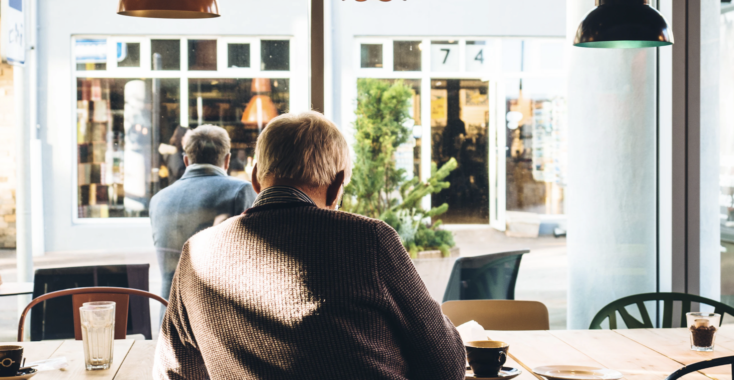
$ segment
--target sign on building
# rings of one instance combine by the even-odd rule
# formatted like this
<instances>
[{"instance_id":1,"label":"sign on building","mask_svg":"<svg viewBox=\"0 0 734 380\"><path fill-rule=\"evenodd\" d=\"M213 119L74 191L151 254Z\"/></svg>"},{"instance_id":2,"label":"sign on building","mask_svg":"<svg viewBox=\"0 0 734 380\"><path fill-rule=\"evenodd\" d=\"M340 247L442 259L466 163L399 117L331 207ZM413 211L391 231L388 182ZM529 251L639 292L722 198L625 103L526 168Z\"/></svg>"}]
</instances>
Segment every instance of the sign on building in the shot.
<instances>
[{"instance_id":1,"label":"sign on building","mask_svg":"<svg viewBox=\"0 0 734 380\"><path fill-rule=\"evenodd\" d=\"M25 29L25 19L23 9L23 0L1 0L0 17L1 15L0 26L1 30L0 37L0 53L3 61L15 65L23 65L25 62L25 46L26 42Z\"/></svg>"}]
</instances>

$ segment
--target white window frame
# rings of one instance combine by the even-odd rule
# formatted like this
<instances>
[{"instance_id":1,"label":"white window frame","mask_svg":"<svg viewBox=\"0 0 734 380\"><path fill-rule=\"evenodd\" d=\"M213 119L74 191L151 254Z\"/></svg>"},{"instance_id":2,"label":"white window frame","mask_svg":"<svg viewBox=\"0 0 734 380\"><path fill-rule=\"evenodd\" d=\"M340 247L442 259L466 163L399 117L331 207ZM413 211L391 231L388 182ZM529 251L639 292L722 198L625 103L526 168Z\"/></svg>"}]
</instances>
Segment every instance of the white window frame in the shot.
<instances>
[{"instance_id":1,"label":"white window frame","mask_svg":"<svg viewBox=\"0 0 734 380\"><path fill-rule=\"evenodd\" d=\"M293 36L229 36L195 35L149 35L143 36L121 35L78 34L70 37L70 63L72 70L69 90L71 94L71 110L77 110L77 78L97 78L104 79L111 78L180 79L180 125L189 126L189 79L243 79L260 78L289 80L289 109L306 108L300 103L309 97L296 95L300 93L307 94L309 89L303 86L308 82L293 80L293 73L299 72L298 61L294 59L294 42L299 40ZM78 202L79 190L78 181L77 114L73 111L69 123L71 130L70 137L72 168L71 212L73 225L149 225L150 221L148 217L94 218L80 218L78 214ZM76 59L74 52L76 41L86 39L107 39L107 70L77 70ZM276 40L289 41L289 71L260 70L260 40ZM217 40L217 70L188 70L188 40ZM180 40L180 70L153 70L151 62L151 40ZM141 42L141 67L118 67L116 60L117 42ZM227 68L227 43L251 43L251 68Z\"/></svg>"},{"instance_id":2,"label":"white window frame","mask_svg":"<svg viewBox=\"0 0 734 380\"><path fill-rule=\"evenodd\" d=\"M536 37L458 36L394 36L378 37L356 36L353 43L352 60L353 78L346 78L355 91L343 91L342 105L355 105L356 81L360 78L391 79L421 79L421 105L422 137L430 139L421 144L421 178L429 178L432 159L430 138L431 134L431 82L432 78L451 79L478 79L488 82L488 93L490 113L488 147L489 161L489 190L497 189L497 195L489 194L489 218L487 224L500 231L505 231L506 195L506 179L505 157L506 143L505 118L499 116L506 114L506 100L504 85L506 79L538 77L566 77L565 61L562 70L544 71L504 72L502 65L503 50L502 41L510 39L557 42L563 42L562 38ZM422 56L421 71L393 71L393 41L418 41L422 41ZM452 41L458 41L459 51L459 71L433 71L431 65L431 41ZM483 71L467 71L466 41L485 41L491 49L492 57L484 57L492 63ZM363 44L383 44L383 68L361 68L361 45ZM428 196L422 200L422 207L430 209L432 197ZM354 120L354 115L345 115L344 125L350 125ZM491 204L496 200L497 206Z\"/></svg>"}]
</instances>

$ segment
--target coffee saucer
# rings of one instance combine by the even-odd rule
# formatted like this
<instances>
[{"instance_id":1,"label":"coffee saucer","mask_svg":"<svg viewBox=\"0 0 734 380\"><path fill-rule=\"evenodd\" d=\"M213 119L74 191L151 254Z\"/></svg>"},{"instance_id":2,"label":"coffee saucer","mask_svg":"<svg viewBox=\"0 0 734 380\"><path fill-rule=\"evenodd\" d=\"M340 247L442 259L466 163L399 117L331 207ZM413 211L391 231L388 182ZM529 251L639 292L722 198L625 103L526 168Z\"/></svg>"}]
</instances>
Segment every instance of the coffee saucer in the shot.
<instances>
[{"instance_id":1,"label":"coffee saucer","mask_svg":"<svg viewBox=\"0 0 734 380\"><path fill-rule=\"evenodd\" d=\"M35 368L31 368L19 373L15 376L5 377L0 377L0 380L24 380L29 379L37 374L38 372Z\"/></svg>"},{"instance_id":2,"label":"coffee saucer","mask_svg":"<svg viewBox=\"0 0 734 380\"><path fill-rule=\"evenodd\" d=\"M512 379L520 375L522 372L521 370L513 367L502 367L502 368L497 377L479 377L475 376L471 370L468 370L466 375L465 380L507 380Z\"/></svg>"}]
</instances>

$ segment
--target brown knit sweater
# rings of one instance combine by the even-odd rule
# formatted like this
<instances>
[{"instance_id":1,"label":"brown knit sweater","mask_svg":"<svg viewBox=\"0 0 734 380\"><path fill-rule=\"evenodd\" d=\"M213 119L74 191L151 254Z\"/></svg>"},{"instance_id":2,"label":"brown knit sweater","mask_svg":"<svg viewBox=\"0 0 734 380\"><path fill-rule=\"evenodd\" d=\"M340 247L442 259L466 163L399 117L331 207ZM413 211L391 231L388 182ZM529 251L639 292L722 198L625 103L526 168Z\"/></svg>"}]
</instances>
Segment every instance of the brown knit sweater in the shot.
<instances>
[{"instance_id":1,"label":"brown knit sweater","mask_svg":"<svg viewBox=\"0 0 734 380\"><path fill-rule=\"evenodd\" d=\"M173 282L169 307L165 316L155 358L154 377L160 379L426 379L452 380L465 378L465 351L458 333L428 293L394 230L383 222L343 212L325 210L303 203L258 207L196 235L186 243Z\"/></svg>"}]
</instances>

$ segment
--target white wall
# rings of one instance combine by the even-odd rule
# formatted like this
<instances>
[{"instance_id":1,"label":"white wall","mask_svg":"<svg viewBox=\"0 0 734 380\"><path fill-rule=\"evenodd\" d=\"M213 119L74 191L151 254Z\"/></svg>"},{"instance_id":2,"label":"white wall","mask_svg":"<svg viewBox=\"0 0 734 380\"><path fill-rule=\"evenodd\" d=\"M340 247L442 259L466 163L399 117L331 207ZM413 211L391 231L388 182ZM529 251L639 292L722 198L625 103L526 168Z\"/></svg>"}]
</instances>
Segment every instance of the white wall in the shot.
<instances>
[{"instance_id":1,"label":"white wall","mask_svg":"<svg viewBox=\"0 0 734 380\"><path fill-rule=\"evenodd\" d=\"M192 21L141 19L116 16L117 0L39 0L39 120L43 145L44 215L46 251L127 251L153 248L148 219L126 220L98 220L91 223L75 224L71 217L76 211L76 201L73 197L76 178L72 176L76 155L74 111L75 87L72 79L71 36L77 34L164 35L272 35L295 36L297 70L293 80L308 81L307 0L271 0L267 1L219 0L222 18ZM330 44L332 50L332 98L336 107L326 113L336 120L350 119L352 104L341 104L342 91L354 92L356 86L351 74L353 41L354 36L380 35L403 36L564 36L565 0L461 0L448 2L443 0L415 0L384 2L373 0L363 3L350 0L331 0L329 4L332 17Z\"/></svg>"},{"instance_id":2,"label":"white wall","mask_svg":"<svg viewBox=\"0 0 734 380\"><path fill-rule=\"evenodd\" d=\"M73 197L76 180L72 175L76 161L74 106L76 91L72 76L71 36L77 34L167 35L273 35L294 36L295 53L299 57L308 57L307 35L308 31L307 2L299 0L273 0L252 2L239 0L219 0L222 18L203 20L161 20L124 17L116 14L117 0L39 0L39 120L43 145L44 215L46 251L124 251L152 249L152 239L148 219L98 220L83 224L74 224L71 217L76 211L76 201ZM308 64L304 60L294 60L294 80L308 81Z\"/></svg>"},{"instance_id":3,"label":"white wall","mask_svg":"<svg viewBox=\"0 0 734 380\"><path fill-rule=\"evenodd\" d=\"M595 313L611 301L628 295L656 291L656 98L655 49L586 49L569 47L569 175L567 199L569 284L568 305L568 329L587 329ZM568 0L568 36L573 36L580 20L595 5L593 0Z\"/></svg>"}]
</instances>

